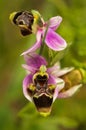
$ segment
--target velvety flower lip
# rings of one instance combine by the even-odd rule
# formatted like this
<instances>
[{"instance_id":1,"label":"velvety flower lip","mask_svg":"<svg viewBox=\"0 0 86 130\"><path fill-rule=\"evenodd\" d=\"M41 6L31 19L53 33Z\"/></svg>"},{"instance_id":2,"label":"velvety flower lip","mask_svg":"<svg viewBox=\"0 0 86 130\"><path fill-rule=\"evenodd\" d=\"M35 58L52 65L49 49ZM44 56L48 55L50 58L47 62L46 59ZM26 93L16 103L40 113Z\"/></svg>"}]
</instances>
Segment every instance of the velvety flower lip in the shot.
<instances>
[{"instance_id":1,"label":"velvety flower lip","mask_svg":"<svg viewBox=\"0 0 86 130\"><path fill-rule=\"evenodd\" d=\"M39 28L38 29L36 35L37 41L32 47L21 54L22 55L24 55L28 53L34 52L41 46L42 42L42 38L44 37L45 33L46 32L45 41L46 45L50 48L55 51L59 51L63 50L67 47L67 43L66 42L60 35L55 32L55 31L59 26L62 20L63 19L59 16L55 16L57 17L53 17L47 22L45 22L43 27ZM47 30L47 32L45 31Z\"/></svg>"}]
</instances>

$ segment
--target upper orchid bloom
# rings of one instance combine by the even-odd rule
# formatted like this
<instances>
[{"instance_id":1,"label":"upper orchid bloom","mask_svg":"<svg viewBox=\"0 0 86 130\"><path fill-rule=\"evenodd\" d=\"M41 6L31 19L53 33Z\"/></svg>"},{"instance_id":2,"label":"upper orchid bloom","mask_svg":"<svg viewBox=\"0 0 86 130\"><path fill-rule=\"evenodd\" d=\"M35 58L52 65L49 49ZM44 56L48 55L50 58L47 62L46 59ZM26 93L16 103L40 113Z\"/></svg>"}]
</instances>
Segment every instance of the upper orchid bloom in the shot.
<instances>
[{"instance_id":1,"label":"upper orchid bloom","mask_svg":"<svg viewBox=\"0 0 86 130\"><path fill-rule=\"evenodd\" d=\"M27 11L17 12L12 13L10 16L11 21L19 27L23 36L28 35L32 33L36 34L36 40L37 40L35 44L29 49L21 54L24 55L28 53L35 52L35 50L39 48L43 43L43 39L44 37L44 41L48 47L55 51L60 51L66 48L67 44L65 40L58 34L55 31L59 26L62 20L62 17L58 16L53 17L48 20L50 21L44 22L44 21L39 12L34 10L32 10L31 13Z\"/></svg>"},{"instance_id":2,"label":"upper orchid bloom","mask_svg":"<svg viewBox=\"0 0 86 130\"><path fill-rule=\"evenodd\" d=\"M45 116L49 115L51 111L52 105L56 98L64 98L72 96L81 86L81 80L82 78L80 72L78 70L74 70L74 68L67 68L60 70L60 66L59 64L55 64L53 67L47 68L47 63L45 59L43 57L36 54L33 54L29 55L25 55L26 64L23 65L23 67L27 70L28 74L24 79L23 82L23 92L26 98L30 101L34 103L37 109L41 115Z\"/></svg>"},{"instance_id":3,"label":"upper orchid bloom","mask_svg":"<svg viewBox=\"0 0 86 130\"><path fill-rule=\"evenodd\" d=\"M36 37L37 41L36 42L31 48L21 54L24 55L28 53L35 52L35 50L39 48L43 43L43 39L44 37L44 41L48 47L55 51L60 51L66 48L67 44L65 40L58 34L54 31L59 27L59 26L62 20L62 17L59 16L53 17L48 21L46 22L45 23L43 19L37 11L32 11L33 16L36 22L33 24L32 29L33 33L36 33Z\"/></svg>"}]
</instances>

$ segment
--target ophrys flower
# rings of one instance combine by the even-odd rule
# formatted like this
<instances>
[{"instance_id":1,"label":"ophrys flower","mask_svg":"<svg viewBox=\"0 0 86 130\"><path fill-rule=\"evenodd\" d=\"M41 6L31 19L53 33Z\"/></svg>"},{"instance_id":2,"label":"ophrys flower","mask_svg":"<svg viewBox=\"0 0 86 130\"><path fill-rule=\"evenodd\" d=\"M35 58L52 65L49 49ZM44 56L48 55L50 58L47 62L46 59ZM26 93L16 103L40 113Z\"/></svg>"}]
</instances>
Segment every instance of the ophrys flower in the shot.
<instances>
[{"instance_id":1,"label":"ophrys flower","mask_svg":"<svg viewBox=\"0 0 86 130\"><path fill-rule=\"evenodd\" d=\"M58 34L55 31L59 26L62 20L62 17L60 16L56 16L51 18L46 22L44 21L42 17L38 11L32 10L31 12L25 11L19 12L15 12L10 15L10 17L11 21L19 27L23 36L28 35L32 33L36 34L36 38L37 40L35 44L29 49L23 53L22 54L22 55L36 51L36 49L37 49L43 44L44 44L43 42L45 42L48 47L55 51L60 51L66 48L67 44L65 40ZM44 41L43 40L44 38Z\"/></svg>"},{"instance_id":2,"label":"ophrys flower","mask_svg":"<svg viewBox=\"0 0 86 130\"><path fill-rule=\"evenodd\" d=\"M66 68L61 70L59 64L56 64L52 67L46 67L48 66L46 61L43 57L36 54L31 54L30 56L26 55L24 56L26 61L26 64L22 66L27 70L28 74L24 79L23 84L23 92L26 98L30 101L34 103L36 107L40 114L46 116L50 114L52 107L53 102L58 98L66 98L72 96L81 86L81 82L82 78L81 73L73 68Z\"/></svg>"}]
</instances>

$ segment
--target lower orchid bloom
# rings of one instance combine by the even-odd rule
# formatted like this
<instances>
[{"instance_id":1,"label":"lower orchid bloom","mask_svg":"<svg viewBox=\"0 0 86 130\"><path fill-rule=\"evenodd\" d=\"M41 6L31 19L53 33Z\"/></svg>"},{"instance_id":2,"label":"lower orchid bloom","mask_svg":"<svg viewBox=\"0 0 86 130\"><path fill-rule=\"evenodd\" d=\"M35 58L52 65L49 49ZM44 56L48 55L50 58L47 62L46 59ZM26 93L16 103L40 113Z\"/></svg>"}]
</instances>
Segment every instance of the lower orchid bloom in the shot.
<instances>
[{"instance_id":1,"label":"lower orchid bloom","mask_svg":"<svg viewBox=\"0 0 86 130\"><path fill-rule=\"evenodd\" d=\"M43 44L43 40L49 48L55 51L60 51L65 49L67 45L66 41L58 34L55 31L59 26L62 20L62 17L58 16L57 16L50 18L50 20L46 22L44 22L43 18L41 16L38 11L32 10L31 13L27 11L15 12L10 15L10 17L11 21L19 27L23 36L24 36L28 35L32 33L36 34L36 37L37 41L31 48L26 51L22 53L22 55L26 55L25 54L34 52Z\"/></svg>"},{"instance_id":2,"label":"lower orchid bloom","mask_svg":"<svg viewBox=\"0 0 86 130\"><path fill-rule=\"evenodd\" d=\"M41 115L46 116L50 114L52 107L53 102L58 98L66 98L72 96L81 86L82 85L81 82L82 77L79 71L74 69L75 68L66 68L61 70L59 64L56 64L52 67L47 68L47 63L45 59L43 57L36 54L32 54L30 55L25 55L26 64L23 65L23 67L27 70L28 74L24 79L23 82L23 92L25 97L30 101L34 103L38 111Z\"/></svg>"}]
</instances>

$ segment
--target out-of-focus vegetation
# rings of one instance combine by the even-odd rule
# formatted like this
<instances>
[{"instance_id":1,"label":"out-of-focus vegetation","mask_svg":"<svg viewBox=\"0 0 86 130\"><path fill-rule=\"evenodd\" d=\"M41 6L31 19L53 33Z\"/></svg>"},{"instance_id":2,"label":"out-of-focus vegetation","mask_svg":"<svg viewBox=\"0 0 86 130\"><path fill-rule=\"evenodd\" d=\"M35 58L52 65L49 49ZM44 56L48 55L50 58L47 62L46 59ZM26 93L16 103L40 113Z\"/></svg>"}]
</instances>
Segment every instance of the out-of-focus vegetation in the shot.
<instances>
[{"instance_id":1,"label":"out-of-focus vegetation","mask_svg":"<svg viewBox=\"0 0 86 130\"><path fill-rule=\"evenodd\" d=\"M86 88L86 34L86 0L30 0L17 0L11 1L12 0L3 1L5 0L1 1L0 2L0 56L0 82L1 80L0 87L0 130L18 130L47 130L45 129L54 130L85 130L86 128L86 92L85 94ZM10 23L9 18L9 14L14 11L27 10L32 10L30 9L35 9L39 11L41 13L45 20L47 20L51 17L58 15L59 15L63 17L63 21L57 31L60 34L65 38L68 43L69 47L69 49L61 61L63 67L66 66L74 66L82 69L84 74L84 78L83 80L84 84L82 88L72 97L68 99L57 99L57 101L55 101L51 115L46 118L40 116L37 112L33 104L28 102L23 95L22 90L22 82L24 77L26 73L25 72L21 66L22 63L24 63L23 57L20 56L20 54L34 43L35 39L35 35L31 35L26 37L22 37L19 32L18 28L17 28Z\"/></svg>"}]
</instances>

